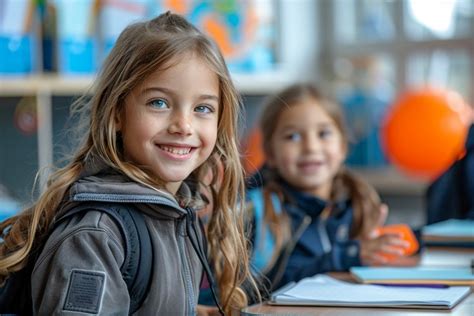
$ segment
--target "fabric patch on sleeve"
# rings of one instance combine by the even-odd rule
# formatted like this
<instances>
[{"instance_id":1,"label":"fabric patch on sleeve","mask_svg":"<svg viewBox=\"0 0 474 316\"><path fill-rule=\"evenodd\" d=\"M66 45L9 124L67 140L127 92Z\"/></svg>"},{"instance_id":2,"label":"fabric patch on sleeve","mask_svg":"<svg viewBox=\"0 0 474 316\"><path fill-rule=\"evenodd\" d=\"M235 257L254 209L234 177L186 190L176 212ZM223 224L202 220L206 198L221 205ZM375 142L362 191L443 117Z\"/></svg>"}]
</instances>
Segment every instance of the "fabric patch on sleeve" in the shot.
<instances>
[{"instance_id":1,"label":"fabric patch on sleeve","mask_svg":"<svg viewBox=\"0 0 474 316\"><path fill-rule=\"evenodd\" d=\"M92 271L73 269L69 278L69 285L63 310L67 311L84 312L94 314L98 314L100 310L104 290L105 280L105 273L100 271Z\"/></svg>"}]
</instances>

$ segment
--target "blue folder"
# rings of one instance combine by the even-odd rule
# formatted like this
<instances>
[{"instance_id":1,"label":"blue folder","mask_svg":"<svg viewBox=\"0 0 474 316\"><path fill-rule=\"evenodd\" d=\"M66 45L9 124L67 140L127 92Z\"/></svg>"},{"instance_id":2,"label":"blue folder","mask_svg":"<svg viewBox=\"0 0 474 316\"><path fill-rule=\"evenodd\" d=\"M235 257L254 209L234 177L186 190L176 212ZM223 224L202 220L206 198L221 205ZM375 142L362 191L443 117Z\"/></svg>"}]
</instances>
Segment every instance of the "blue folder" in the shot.
<instances>
[{"instance_id":1,"label":"blue folder","mask_svg":"<svg viewBox=\"0 0 474 316\"><path fill-rule=\"evenodd\" d=\"M427 245L434 246L445 246L468 247L474 247L474 220L469 220L452 219L436 223L426 226L422 229L422 238Z\"/></svg>"},{"instance_id":2,"label":"blue folder","mask_svg":"<svg viewBox=\"0 0 474 316\"><path fill-rule=\"evenodd\" d=\"M351 274L359 281L363 283L374 284L404 284L408 285L412 284L423 285L467 285L474 286L474 275L471 267L455 267L451 268L441 267L352 267L350 270Z\"/></svg>"}]
</instances>

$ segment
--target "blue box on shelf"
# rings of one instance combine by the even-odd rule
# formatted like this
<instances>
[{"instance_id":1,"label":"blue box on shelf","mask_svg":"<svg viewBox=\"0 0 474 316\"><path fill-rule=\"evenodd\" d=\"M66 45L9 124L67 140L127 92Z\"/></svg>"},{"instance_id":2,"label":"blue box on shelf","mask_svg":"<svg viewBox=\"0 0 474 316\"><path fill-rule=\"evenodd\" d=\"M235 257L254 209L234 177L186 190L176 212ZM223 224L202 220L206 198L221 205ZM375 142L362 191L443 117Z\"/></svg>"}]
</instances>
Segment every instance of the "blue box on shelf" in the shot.
<instances>
[{"instance_id":1,"label":"blue box on shelf","mask_svg":"<svg viewBox=\"0 0 474 316\"><path fill-rule=\"evenodd\" d=\"M97 68L97 42L91 38L78 39L70 38L63 38L59 40L58 69L62 74L91 74L95 72Z\"/></svg>"},{"instance_id":2,"label":"blue box on shelf","mask_svg":"<svg viewBox=\"0 0 474 316\"><path fill-rule=\"evenodd\" d=\"M27 35L9 36L0 34L0 75L19 75L32 73L36 67L36 53L37 43L33 36L28 34Z\"/></svg>"},{"instance_id":3,"label":"blue box on shelf","mask_svg":"<svg viewBox=\"0 0 474 316\"><path fill-rule=\"evenodd\" d=\"M2 0L0 18L0 75L27 75L36 70L37 66L38 41L35 34L33 26L37 20L36 6L32 0Z\"/></svg>"},{"instance_id":4,"label":"blue box on shelf","mask_svg":"<svg viewBox=\"0 0 474 316\"><path fill-rule=\"evenodd\" d=\"M123 0L121 1L106 1L101 4L101 9L99 14L100 30L102 42L101 53L102 53L101 60L104 60L114 45L121 32L129 25L136 22L142 21L149 17L150 12L152 12L153 4L153 0Z\"/></svg>"},{"instance_id":5,"label":"blue box on shelf","mask_svg":"<svg viewBox=\"0 0 474 316\"><path fill-rule=\"evenodd\" d=\"M57 16L58 52L57 56L58 60L58 71L63 74L68 75L85 75L92 74L97 70L99 53L98 52L99 47L95 29L97 13L97 6L95 0L76 0L72 1L60 0L55 0Z\"/></svg>"}]
</instances>

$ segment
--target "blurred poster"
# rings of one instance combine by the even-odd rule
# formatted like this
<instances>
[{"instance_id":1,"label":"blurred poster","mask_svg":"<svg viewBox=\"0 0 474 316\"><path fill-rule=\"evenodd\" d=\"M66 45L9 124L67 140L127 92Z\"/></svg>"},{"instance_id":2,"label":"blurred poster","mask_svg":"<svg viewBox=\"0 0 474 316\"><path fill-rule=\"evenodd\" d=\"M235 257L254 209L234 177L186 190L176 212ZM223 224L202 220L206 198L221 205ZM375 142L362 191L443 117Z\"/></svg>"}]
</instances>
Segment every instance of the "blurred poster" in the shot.
<instances>
[{"instance_id":1,"label":"blurred poster","mask_svg":"<svg viewBox=\"0 0 474 316\"><path fill-rule=\"evenodd\" d=\"M276 15L275 1L261 0L210 0L206 1L198 0L156 0L158 13L169 11L184 15L192 23L202 31L210 36L217 42L227 61L230 71L235 72L257 72L271 69L275 62L276 40L277 36L276 32L277 28L275 19Z\"/></svg>"}]
</instances>

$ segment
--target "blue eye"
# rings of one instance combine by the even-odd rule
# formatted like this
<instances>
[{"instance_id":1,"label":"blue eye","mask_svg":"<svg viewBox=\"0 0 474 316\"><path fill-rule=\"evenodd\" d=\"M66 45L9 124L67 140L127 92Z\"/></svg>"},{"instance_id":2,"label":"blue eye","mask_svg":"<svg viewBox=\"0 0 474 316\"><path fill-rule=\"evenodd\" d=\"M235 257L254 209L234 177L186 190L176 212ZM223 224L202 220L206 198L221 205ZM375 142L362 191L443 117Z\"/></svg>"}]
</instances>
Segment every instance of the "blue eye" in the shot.
<instances>
[{"instance_id":1,"label":"blue eye","mask_svg":"<svg viewBox=\"0 0 474 316\"><path fill-rule=\"evenodd\" d=\"M167 101L162 99L156 99L149 102L149 104L154 108L161 109L165 108L169 108Z\"/></svg>"},{"instance_id":2,"label":"blue eye","mask_svg":"<svg viewBox=\"0 0 474 316\"><path fill-rule=\"evenodd\" d=\"M299 133L293 133L286 135L285 138L290 141L300 141L301 139L301 134Z\"/></svg>"},{"instance_id":3,"label":"blue eye","mask_svg":"<svg viewBox=\"0 0 474 316\"><path fill-rule=\"evenodd\" d=\"M327 128L328 129L324 129L320 131L319 132L319 137L325 139L323 138L327 138L331 136L333 132L331 129Z\"/></svg>"},{"instance_id":4,"label":"blue eye","mask_svg":"<svg viewBox=\"0 0 474 316\"><path fill-rule=\"evenodd\" d=\"M200 106L196 106L195 111L201 113L211 113L215 111L209 106L205 105L198 105Z\"/></svg>"}]
</instances>

